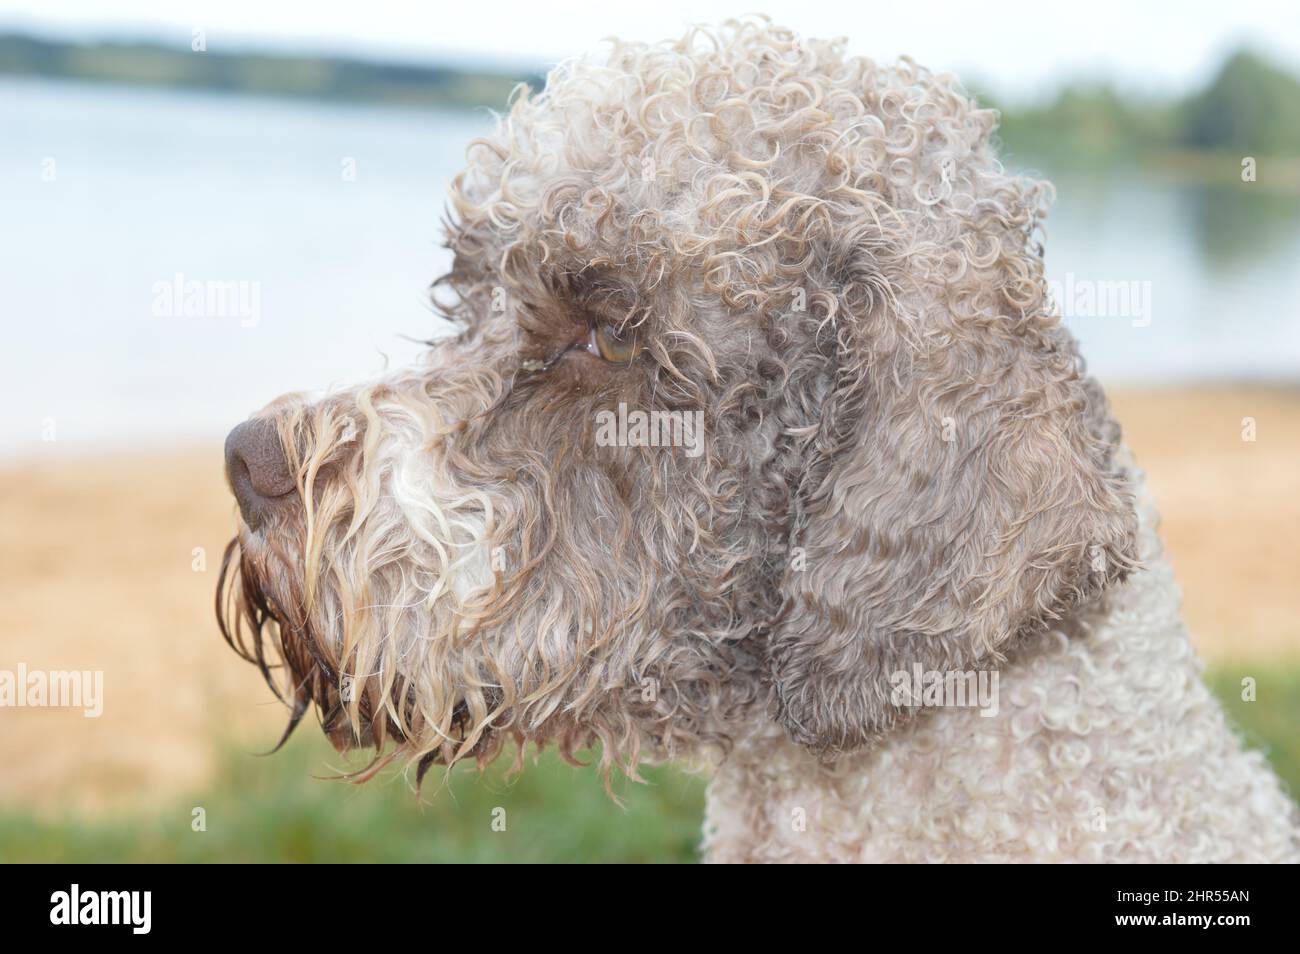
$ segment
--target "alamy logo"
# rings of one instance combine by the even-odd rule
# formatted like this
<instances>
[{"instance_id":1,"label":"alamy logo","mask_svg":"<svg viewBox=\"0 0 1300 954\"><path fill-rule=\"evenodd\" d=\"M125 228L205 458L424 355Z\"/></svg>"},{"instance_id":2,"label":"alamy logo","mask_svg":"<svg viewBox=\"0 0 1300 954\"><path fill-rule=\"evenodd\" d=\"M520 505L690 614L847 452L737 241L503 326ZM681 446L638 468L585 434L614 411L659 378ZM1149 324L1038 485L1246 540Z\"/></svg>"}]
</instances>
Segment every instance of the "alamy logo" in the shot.
<instances>
[{"instance_id":1,"label":"alamy logo","mask_svg":"<svg viewBox=\"0 0 1300 954\"><path fill-rule=\"evenodd\" d=\"M703 450L703 411L628 410L626 403L620 401L617 411L603 410L596 412L596 445L602 447L683 447L687 457L699 457Z\"/></svg>"},{"instance_id":2,"label":"alamy logo","mask_svg":"<svg viewBox=\"0 0 1300 954\"><path fill-rule=\"evenodd\" d=\"M155 317L170 318L237 318L242 327L255 327L260 321L260 282L241 280L201 280L188 279L181 273L176 273L170 281L155 282L152 287L152 312Z\"/></svg>"},{"instance_id":3,"label":"alamy logo","mask_svg":"<svg viewBox=\"0 0 1300 954\"><path fill-rule=\"evenodd\" d=\"M0 708L81 708L85 718L98 718L103 713L103 671L57 671L29 670L25 663L19 663L16 670L0 670Z\"/></svg>"},{"instance_id":4,"label":"alamy logo","mask_svg":"<svg viewBox=\"0 0 1300 954\"><path fill-rule=\"evenodd\" d=\"M1062 319L1092 318L1112 318L1130 321L1134 328L1147 328L1152 322L1152 290L1150 281L1128 280L1102 281L1078 278L1071 272L1066 274L1064 282L1048 281L1048 289L1055 301L1059 303Z\"/></svg>"},{"instance_id":5,"label":"alamy logo","mask_svg":"<svg viewBox=\"0 0 1300 954\"><path fill-rule=\"evenodd\" d=\"M51 896L50 923L56 925L130 925L134 934L149 934L151 927L151 891L81 891L78 884L72 883L70 891L55 891Z\"/></svg>"},{"instance_id":6,"label":"alamy logo","mask_svg":"<svg viewBox=\"0 0 1300 954\"><path fill-rule=\"evenodd\" d=\"M979 708L981 717L995 717L998 712L999 672L995 670L987 671L953 671L925 670L920 663L914 663L911 670L898 670L890 675L891 704L902 707L934 707Z\"/></svg>"}]
</instances>

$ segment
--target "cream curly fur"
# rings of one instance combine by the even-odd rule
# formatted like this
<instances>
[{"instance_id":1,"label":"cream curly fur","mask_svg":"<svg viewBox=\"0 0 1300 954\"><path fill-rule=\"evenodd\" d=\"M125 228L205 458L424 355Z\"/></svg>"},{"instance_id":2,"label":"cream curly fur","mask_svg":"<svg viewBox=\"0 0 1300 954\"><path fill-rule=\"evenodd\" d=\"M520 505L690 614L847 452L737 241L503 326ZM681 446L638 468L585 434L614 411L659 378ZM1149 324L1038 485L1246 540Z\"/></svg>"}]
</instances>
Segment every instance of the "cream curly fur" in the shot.
<instances>
[{"instance_id":1,"label":"cream curly fur","mask_svg":"<svg viewBox=\"0 0 1300 954\"><path fill-rule=\"evenodd\" d=\"M1145 568L1115 590L1104 605L1085 611L1026 645L1002 674L1000 712L987 720L971 709L939 711L898 730L874 749L827 766L799 747L772 725L756 725L718 770L708 792L704 851L715 862L1296 862L1300 857L1296 810L1259 752L1245 752L1206 685L1179 614L1181 595L1160 546L1154 502L1144 492L1140 498L1140 555Z\"/></svg>"},{"instance_id":2,"label":"cream curly fur","mask_svg":"<svg viewBox=\"0 0 1300 954\"><path fill-rule=\"evenodd\" d=\"M434 298L462 330L413 370L317 401L290 395L259 415L276 429L292 493L248 507L218 595L224 631L293 705L292 726L314 702L338 746L374 745L377 766L398 755L418 766L495 758L507 741L598 749L604 766L635 774L638 760L689 757L716 762L705 848L711 860L1278 859L1297 855L1294 810L1258 755L1244 755L1198 676L1135 467L1046 294L1038 229L1049 190L1004 172L989 145L997 115L978 108L954 81L905 61L885 68L759 20L742 20L662 45L616 44L606 62L562 64L539 94L522 91L453 187L448 239L456 260ZM999 714L923 710L895 693L894 675L915 665L934 672L997 671L1003 679ZM597 414L619 406L703 415L704 454L659 447L603 447L595 438Z\"/></svg>"}]
</instances>

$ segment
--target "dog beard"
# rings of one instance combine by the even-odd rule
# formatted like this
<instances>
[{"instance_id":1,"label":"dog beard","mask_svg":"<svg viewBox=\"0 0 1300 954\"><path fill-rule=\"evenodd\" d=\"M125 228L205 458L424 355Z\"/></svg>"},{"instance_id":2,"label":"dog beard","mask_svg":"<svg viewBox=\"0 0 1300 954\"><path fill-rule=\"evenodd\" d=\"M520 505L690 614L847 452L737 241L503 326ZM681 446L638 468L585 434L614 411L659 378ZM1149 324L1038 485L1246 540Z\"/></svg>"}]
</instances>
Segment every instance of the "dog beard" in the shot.
<instances>
[{"instance_id":1,"label":"dog beard","mask_svg":"<svg viewBox=\"0 0 1300 954\"><path fill-rule=\"evenodd\" d=\"M393 759L397 752L384 753L390 741L399 747L407 742L409 729L418 720L414 686L395 684L385 704L380 704L372 690L361 687L355 678L341 675L322 651L308 619L299 613L287 613L282 607L302 605L299 599L276 600L271 563L279 558L257 558L235 536L225 548L219 573L215 609L222 637L239 656L257 667L271 691L290 709L288 723L270 755L282 748L309 711L315 708L323 732L340 753L371 747L375 757L363 768L344 777L354 781L365 781ZM468 706L460 700L452 713L452 730L442 747L422 755L417 761L417 787L432 766L450 764L468 756L484 764L493 758L501 746L497 734L483 731L467 750L465 744L472 734ZM350 714L351 692L356 692L355 711ZM404 714L401 719L392 716L396 706Z\"/></svg>"}]
</instances>

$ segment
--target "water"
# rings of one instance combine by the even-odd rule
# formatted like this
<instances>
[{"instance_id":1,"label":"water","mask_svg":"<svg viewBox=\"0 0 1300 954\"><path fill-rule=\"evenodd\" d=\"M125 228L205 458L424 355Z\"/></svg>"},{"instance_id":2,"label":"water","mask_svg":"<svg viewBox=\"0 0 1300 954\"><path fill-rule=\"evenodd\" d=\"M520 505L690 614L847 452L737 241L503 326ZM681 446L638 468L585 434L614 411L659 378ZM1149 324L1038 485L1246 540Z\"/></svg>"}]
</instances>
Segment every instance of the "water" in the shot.
<instances>
[{"instance_id":1,"label":"water","mask_svg":"<svg viewBox=\"0 0 1300 954\"><path fill-rule=\"evenodd\" d=\"M1061 306L1067 322L1079 339L1091 370L1106 384L1141 386L1231 381L1295 382L1300 379L1300 196L1272 194L1256 184L1189 185L1148 173L1129 173L1104 180L1062 172L1051 175L1059 195L1047 222L1046 268L1054 289L1079 303L1102 282L1130 290L1129 302L1142 304L1118 315Z\"/></svg>"},{"instance_id":2,"label":"water","mask_svg":"<svg viewBox=\"0 0 1300 954\"><path fill-rule=\"evenodd\" d=\"M438 239L446 185L462 164L467 141L491 127L487 113L443 115L255 99L57 84L0 83L0 257L4 270L3 412L0 416L0 453L43 449L42 437L52 420L58 448L189 441L216 436L283 391L347 384L382 370L384 358L405 364L422 348L410 341L446 331L427 306L426 286L448 263ZM174 283L177 273L187 280L240 282L257 293L258 318L168 316L155 314L156 283ZM354 181L344 179L344 161L355 160ZM41 177L52 157L54 181Z\"/></svg>"},{"instance_id":3,"label":"water","mask_svg":"<svg viewBox=\"0 0 1300 954\"><path fill-rule=\"evenodd\" d=\"M449 262L438 242L446 185L462 165L466 142L491 127L487 114L452 114L9 80L0 83L0 258L3 263L4 342L0 349L0 454L10 457L105 446L152 446L219 438L232 424L283 391L347 384L413 358L422 347L414 341L445 331L426 304L425 287ZM1049 226L1048 273L1083 306L1066 311L1095 373L1111 384L1149 384L1230 379L1300 380L1300 208L1249 186L1204 189L1128 175L1116 180L1058 178L1059 198ZM171 304L173 283L233 281L224 317L190 316ZM1086 290L1101 282L1134 282L1126 312L1087 307Z\"/></svg>"}]
</instances>

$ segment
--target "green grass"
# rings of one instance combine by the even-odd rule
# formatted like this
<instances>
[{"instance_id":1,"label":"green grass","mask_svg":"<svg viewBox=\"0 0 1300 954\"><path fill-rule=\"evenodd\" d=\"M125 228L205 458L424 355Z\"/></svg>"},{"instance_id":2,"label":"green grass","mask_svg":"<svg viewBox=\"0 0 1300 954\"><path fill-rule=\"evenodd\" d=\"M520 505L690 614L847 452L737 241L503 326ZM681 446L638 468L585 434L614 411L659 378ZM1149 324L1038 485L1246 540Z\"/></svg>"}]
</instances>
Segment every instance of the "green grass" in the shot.
<instances>
[{"instance_id":1,"label":"green grass","mask_svg":"<svg viewBox=\"0 0 1300 954\"><path fill-rule=\"evenodd\" d=\"M0 862L150 861L157 862L686 862L696 860L703 805L703 779L671 768L649 768L643 772L650 784L634 784L619 776L613 784L624 806L610 800L596 769L575 769L548 753L511 780L500 763L481 776L468 769L456 770L445 787L435 771L426 779L423 796L418 798L399 774L388 772L363 787L325 778L343 765L310 725L305 728L282 752L264 759L237 752L225 756L211 791L156 809L92 821L0 811ZM1295 796L1300 787L1300 669L1269 673L1267 666L1220 666L1209 680L1249 745L1264 751ZM1257 679L1257 702L1241 700L1242 677ZM192 811L197 806L206 811L206 831L192 831ZM504 809L505 831L493 830L494 809Z\"/></svg>"},{"instance_id":2,"label":"green grass","mask_svg":"<svg viewBox=\"0 0 1300 954\"><path fill-rule=\"evenodd\" d=\"M1300 668L1277 669L1268 665L1246 663L1233 666L1219 666L1207 676L1211 688L1223 703L1232 722L1249 747L1264 752L1293 799L1300 801ZM1255 701L1242 700L1244 678L1255 679Z\"/></svg>"},{"instance_id":3,"label":"green grass","mask_svg":"<svg viewBox=\"0 0 1300 954\"><path fill-rule=\"evenodd\" d=\"M610 800L598 770L575 768L548 754L510 779L503 761L480 775L467 767L457 769L446 786L436 769L426 778L422 798L396 771L388 771L362 787L329 777L345 765L309 725L275 756L261 758L242 753L226 755L212 790L158 812L88 822L74 817L50 819L0 812L0 862L521 862L564 861L687 862L696 860L703 806L704 779L667 768L643 768L644 785L616 775L612 785L623 807ZM206 831L192 831L193 808L206 810ZM504 809L504 831L493 830L498 809Z\"/></svg>"}]
</instances>

